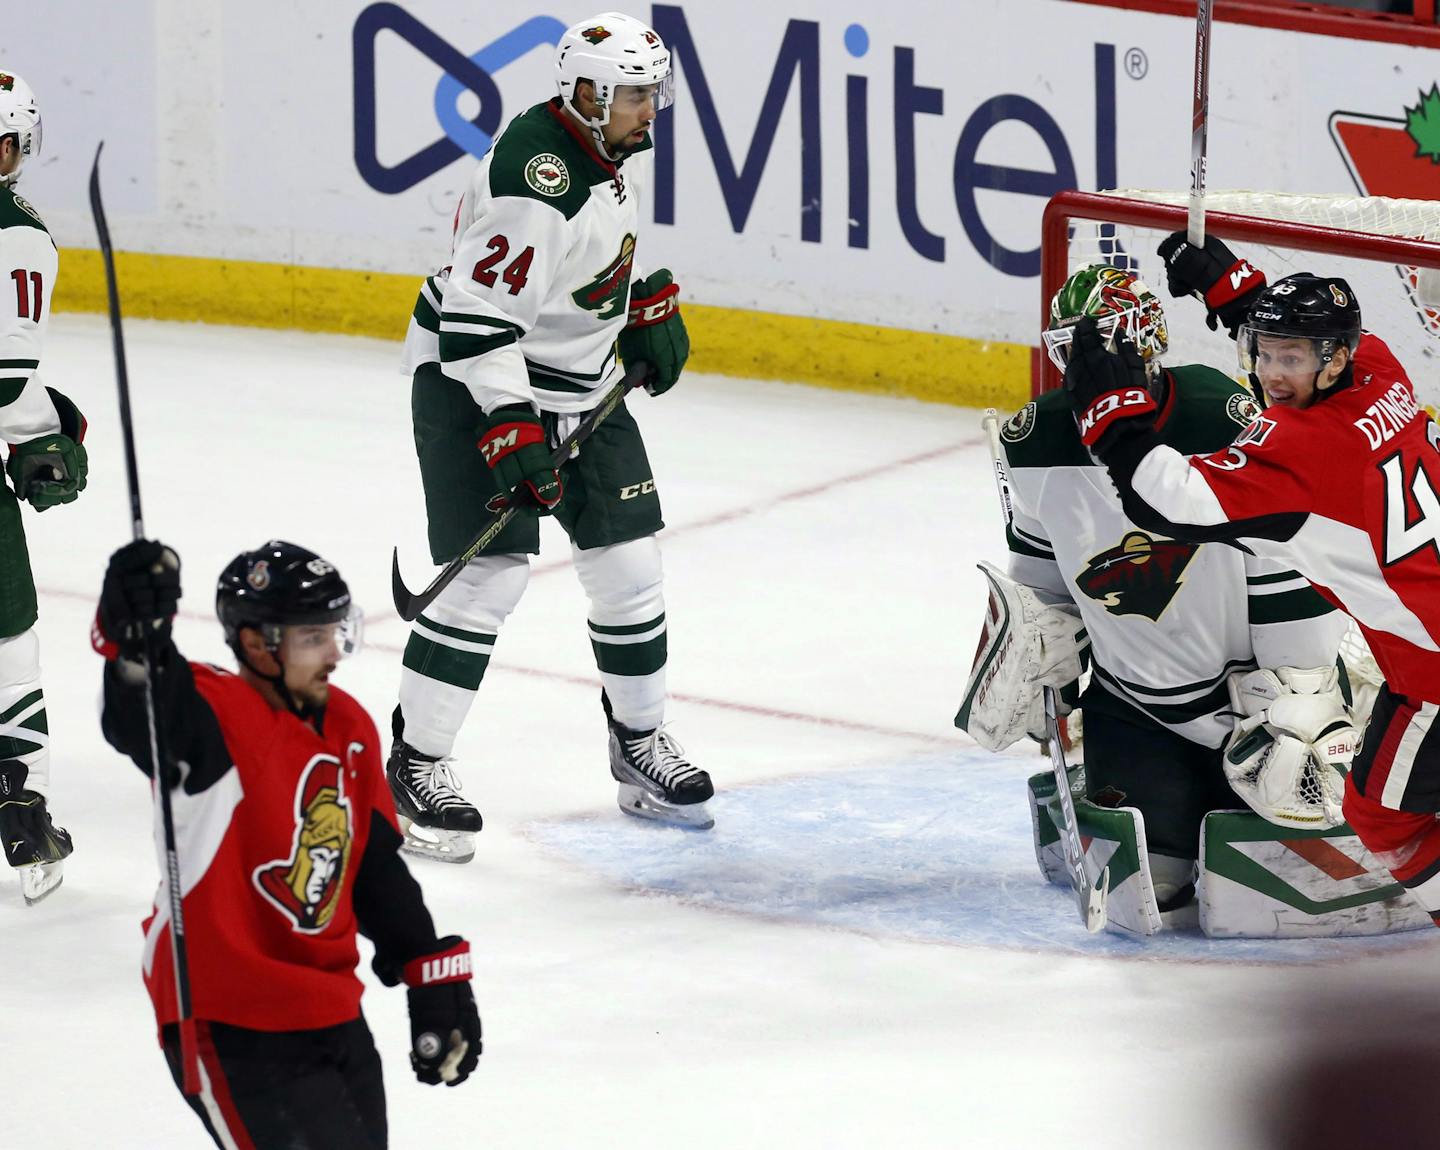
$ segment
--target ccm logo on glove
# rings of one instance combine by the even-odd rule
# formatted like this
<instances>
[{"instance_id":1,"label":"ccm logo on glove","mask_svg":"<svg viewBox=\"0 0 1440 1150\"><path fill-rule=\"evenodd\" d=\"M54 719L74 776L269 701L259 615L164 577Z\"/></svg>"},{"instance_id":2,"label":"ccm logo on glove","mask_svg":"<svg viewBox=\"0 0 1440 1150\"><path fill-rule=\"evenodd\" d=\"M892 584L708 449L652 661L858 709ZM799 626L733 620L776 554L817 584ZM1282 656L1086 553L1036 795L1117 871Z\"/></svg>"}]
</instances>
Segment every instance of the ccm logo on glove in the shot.
<instances>
[{"instance_id":1,"label":"ccm logo on glove","mask_svg":"<svg viewBox=\"0 0 1440 1150\"><path fill-rule=\"evenodd\" d=\"M1140 388L1130 388L1122 391L1111 392L1099 397L1083 412L1078 421L1078 426L1082 441L1087 447L1093 446L1103 433L1110 419L1118 414L1130 415L1135 413L1132 409L1156 410L1156 404L1147 390Z\"/></svg>"}]
</instances>

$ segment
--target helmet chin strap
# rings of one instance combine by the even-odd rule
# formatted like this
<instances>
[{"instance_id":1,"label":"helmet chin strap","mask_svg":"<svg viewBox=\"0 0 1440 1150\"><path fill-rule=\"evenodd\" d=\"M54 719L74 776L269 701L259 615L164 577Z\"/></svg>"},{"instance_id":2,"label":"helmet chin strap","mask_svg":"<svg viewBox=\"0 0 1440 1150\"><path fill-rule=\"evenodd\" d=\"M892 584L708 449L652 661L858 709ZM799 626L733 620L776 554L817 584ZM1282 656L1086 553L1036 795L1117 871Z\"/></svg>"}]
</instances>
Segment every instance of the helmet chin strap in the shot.
<instances>
[{"instance_id":1,"label":"helmet chin strap","mask_svg":"<svg viewBox=\"0 0 1440 1150\"><path fill-rule=\"evenodd\" d=\"M629 153L621 148L618 155L612 154L603 134L603 127L609 122L608 110L605 119L585 117L572 102L564 102L564 107L579 123L588 128L598 151L601 156L612 163L618 164L624 160Z\"/></svg>"},{"instance_id":2,"label":"helmet chin strap","mask_svg":"<svg viewBox=\"0 0 1440 1150\"><path fill-rule=\"evenodd\" d=\"M284 665L279 656L278 649L267 646L279 670L276 674L267 674L259 669L246 657L242 645L237 642L232 649L238 660L246 669L272 686L288 710L303 722L314 719L317 731L323 727L324 705L316 706L309 703L298 703L284 680Z\"/></svg>"}]
</instances>

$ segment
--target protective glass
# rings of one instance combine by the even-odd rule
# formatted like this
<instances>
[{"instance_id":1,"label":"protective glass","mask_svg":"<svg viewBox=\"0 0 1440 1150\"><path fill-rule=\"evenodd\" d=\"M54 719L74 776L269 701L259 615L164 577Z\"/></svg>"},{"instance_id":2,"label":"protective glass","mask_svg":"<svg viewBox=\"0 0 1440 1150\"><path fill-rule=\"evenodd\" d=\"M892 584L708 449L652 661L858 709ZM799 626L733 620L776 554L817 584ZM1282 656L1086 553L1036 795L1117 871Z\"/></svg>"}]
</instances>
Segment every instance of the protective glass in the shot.
<instances>
[{"instance_id":1,"label":"protective glass","mask_svg":"<svg viewBox=\"0 0 1440 1150\"><path fill-rule=\"evenodd\" d=\"M338 622L317 624L294 624L283 628L281 656L288 662L322 662L333 646L341 660L359 653L363 645L364 617L359 604L352 604L345 618Z\"/></svg>"},{"instance_id":2,"label":"protective glass","mask_svg":"<svg viewBox=\"0 0 1440 1150\"><path fill-rule=\"evenodd\" d=\"M674 98L674 73L670 72L656 84L634 85L618 85L613 89L612 106L623 109L634 107L643 102L647 94L654 91L654 109L656 113L673 104Z\"/></svg>"},{"instance_id":3,"label":"protective glass","mask_svg":"<svg viewBox=\"0 0 1440 1150\"><path fill-rule=\"evenodd\" d=\"M1323 368L1333 352L1333 341L1306 336L1256 330L1244 323L1238 330L1236 343L1238 364L1242 374L1311 378Z\"/></svg>"}]
</instances>

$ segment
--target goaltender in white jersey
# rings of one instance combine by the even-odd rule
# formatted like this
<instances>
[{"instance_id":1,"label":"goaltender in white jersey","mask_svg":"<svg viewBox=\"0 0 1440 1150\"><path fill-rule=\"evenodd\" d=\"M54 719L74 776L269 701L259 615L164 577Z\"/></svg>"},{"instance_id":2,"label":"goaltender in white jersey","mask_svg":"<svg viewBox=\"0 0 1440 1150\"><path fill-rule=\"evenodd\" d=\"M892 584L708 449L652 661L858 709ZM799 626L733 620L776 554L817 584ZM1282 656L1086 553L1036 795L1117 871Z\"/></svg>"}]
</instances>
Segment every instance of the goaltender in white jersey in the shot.
<instances>
[{"instance_id":1,"label":"goaltender in white jersey","mask_svg":"<svg viewBox=\"0 0 1440 1150\"><path fill-rule=\"evenodd\" d=\"M1276 825L1319 831L1339 825L1342 779L1334 765L1309 762L1307 738L1282 721L1285 709L1308 709L1322 725L1351 730L1335 659L1348 622L1291 569L1233 547L1182 543L1141 529L1126 517L1114 487L1083 444L1063 392L1055 391L1027 405L998 431L1010 496L1008 575L985 566L992 593L985 633L957 723L992 750L1047 733L1038 697L1040 684L1069 689L1072 704L1086 644L1091 680L1083 695L1085 801L1076 807L1085 837L1119 842L1111 873L1111 925L1145 934L1162 928L1161 912L1182 909L1193 902L1202 825L1208 813L1247 804ZM1204 366L1160 367L1168 336L1159 300L1138 279L1113 267L1095 266L1076 272L1056 295L1044 341L1058 364L1067 362L1075 325L1086 317L1128 337L1144 356L1162 439L1184 455L1226 447L1261 411L1256 400L1231 378ZM1055 789L1048 773L1030 781L1038 855L1048 876L1066 882L1058 848L1044 849L1055 834L1045 801Z\"/></svg>"}]
</instances>

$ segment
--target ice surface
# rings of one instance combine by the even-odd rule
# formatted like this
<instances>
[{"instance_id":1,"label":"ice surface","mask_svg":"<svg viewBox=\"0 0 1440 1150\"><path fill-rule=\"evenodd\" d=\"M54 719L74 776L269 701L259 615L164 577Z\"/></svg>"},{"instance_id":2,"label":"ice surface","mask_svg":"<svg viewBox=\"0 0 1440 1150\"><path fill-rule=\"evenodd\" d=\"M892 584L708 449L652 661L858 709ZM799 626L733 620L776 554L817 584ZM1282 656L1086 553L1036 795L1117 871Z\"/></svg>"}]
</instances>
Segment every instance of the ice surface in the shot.
<instances>
[{"instance_id":1,"label":"ice surface","mask_svg":"<svg viewBox=\"0 0 1440 1150\"><path fill-rule=\"evenodd\" d=\"M1065 893L1043 885L1032 860L1023 786L1038 756L984 756L950 725L976 636L983 592L975 561L1002 553L987 454L974 411L694 375L662 399L634 399L663 497L674 732L719 786L711 836L634 823L616 811L582 599L561 533L549 524L529 591L501 638L480 699L457 748L466 789L487 817L472 865L413 863L441 929L471 938L487 1049L475 1078L458 1090L422 1088L408 1074L403 995L372 985L364 1005L386 1063L393 1147L1035 1147L1091 1141L1126 1147L1279 1147L1423 1144L1436 1029L1435 953L1427 934L1389 945L1136 944L1084 935ZM77 839L64 887L39 907L24 909L14 879L0 872L0 1145L135 1150L208 1144L167 1078L138 971L142 919L156 883L146 785L102 740L95 717L99 667L86 635L106 557L129 533L107 324L95 317L56 318L43 374L80 403L90 420L91 486L76 505L26 519L41 597L42 654L53 744L53 809ZM388 604L389 549L397 542L412 587L430 576L398 347L376 341L136 322L127 325L147 529L180 550L187 593L176 637L190 657L228 661L210 608L214 576L235 552L277 535L311 546L338 563L369 615L368 651L336 676L382 723L393 705L405 632ZM1336 1088L1377 1065L1362 1088Z\"/></svg>"}]
</instances>

